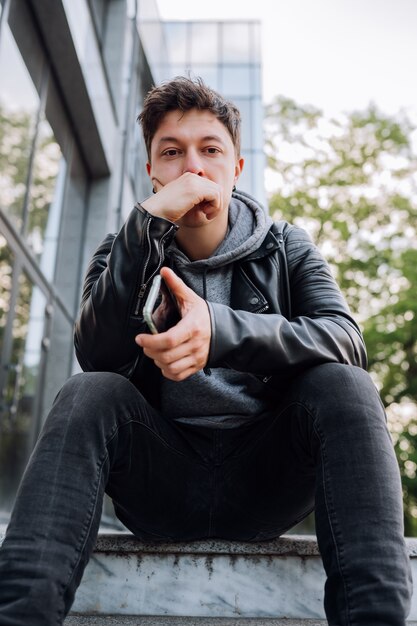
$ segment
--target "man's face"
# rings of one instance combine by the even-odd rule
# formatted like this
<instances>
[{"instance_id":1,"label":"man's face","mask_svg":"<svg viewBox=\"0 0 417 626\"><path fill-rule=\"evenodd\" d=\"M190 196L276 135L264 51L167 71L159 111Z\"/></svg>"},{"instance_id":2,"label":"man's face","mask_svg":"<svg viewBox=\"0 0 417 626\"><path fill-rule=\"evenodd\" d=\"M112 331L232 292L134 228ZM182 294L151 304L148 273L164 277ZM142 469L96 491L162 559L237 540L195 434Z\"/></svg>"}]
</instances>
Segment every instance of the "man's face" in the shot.
<instances>
[{"instance_id":1,"label":"man's face","mask_svg":"<svg viewBox=\"0 0 417 626\"><path fill-rule=\"evenodd\" d=\"M225 126L210 112L193 109L185 113L177 110L167 113L163 119L151 143L151 161L147 165L147 170L155 187L166 184L176 179L186 172L190 172L206 178L221 186L223 195L222 213L226 213L230 200L232 189L238 178L243 166L243 159L237 158L231 137ZM201 222L207 222L201 212L191 210L177 223L190 226L199 226Z\"/></svg>"}]
</instances>

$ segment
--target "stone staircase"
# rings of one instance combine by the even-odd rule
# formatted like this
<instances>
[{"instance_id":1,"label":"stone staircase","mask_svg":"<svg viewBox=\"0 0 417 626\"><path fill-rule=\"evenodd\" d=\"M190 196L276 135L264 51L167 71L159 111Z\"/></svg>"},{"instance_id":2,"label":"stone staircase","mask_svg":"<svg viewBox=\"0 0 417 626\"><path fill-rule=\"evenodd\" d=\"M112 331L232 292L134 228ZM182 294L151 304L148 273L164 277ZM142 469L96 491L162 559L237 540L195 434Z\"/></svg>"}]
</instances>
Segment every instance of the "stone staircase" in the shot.
<instances>
[{"instance_id":1,"label":"stone staircase","mask_svg":"<svg viewBox=\"0 0 417 626\"><path fill-rule=\"evenodd\" d=\"M95 551L85 572L82 583L77 593L72 613L65 622L65 626L324 626L323 598L324 574L315 537L288 535L277 540L257 544L220 541L205 541L189 543L152 544L139 542L127 533L102 533L99 537ZM415 581L417 586L417 539L407 539ZM407 626L417 626L417 598L415 594Z\"/></svg>"},{"instance_id":2,"label":"stone staircase","mask_svg":"<svg viewBox=\"0 0 417 626\"><path fill-rule=\"evenodd\" d=\"M265 618L239 618L181 617L168 616L164 617L134 616L71 616L65 621L65 625L76 626L327 626L326 620L311 620L307 619L303 620ZM407 622L407 626L411 626L417 624L417 622Z\"/></svg>"}]
</instances>

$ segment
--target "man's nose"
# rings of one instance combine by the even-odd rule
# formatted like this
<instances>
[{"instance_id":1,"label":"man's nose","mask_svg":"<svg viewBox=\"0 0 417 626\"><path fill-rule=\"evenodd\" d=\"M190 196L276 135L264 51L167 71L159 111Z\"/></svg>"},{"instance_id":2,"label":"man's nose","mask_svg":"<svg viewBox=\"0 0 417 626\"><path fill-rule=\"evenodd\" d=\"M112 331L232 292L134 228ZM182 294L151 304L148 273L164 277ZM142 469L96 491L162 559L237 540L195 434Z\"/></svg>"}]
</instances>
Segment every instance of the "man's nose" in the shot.
<instances>
[{"instance_id":1,"label":"man's nose","mask_svg":"<svg viewBox=\"0 0 417 626\"><path fill-rule=\"evenodd\" d=\"M200 176L204 176L204 170L203 165L201 159L196 151L189 151L186 155L184 162L184 169L183 173L188 172L196 174Z\"/></svg>"}]
</instances>

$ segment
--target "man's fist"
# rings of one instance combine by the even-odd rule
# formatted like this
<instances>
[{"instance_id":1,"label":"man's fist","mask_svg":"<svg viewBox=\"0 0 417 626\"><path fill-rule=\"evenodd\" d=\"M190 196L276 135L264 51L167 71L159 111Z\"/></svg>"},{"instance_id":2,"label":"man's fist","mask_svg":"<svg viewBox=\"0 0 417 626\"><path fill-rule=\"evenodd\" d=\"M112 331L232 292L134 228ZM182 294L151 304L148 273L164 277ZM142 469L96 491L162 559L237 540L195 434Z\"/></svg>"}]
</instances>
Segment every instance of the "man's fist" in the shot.
<instances>
[{"instance_id":1,"label":"man's fist","mask_svg":"<svg viewBox=\"0 0 417 626\"><path fill-rule=\"evenodd\" d=\"M158 179L152 177L152 180L156 193L142 202L142 207L150 214L176 222L192 209L196 208L205 214L207 220L212 220L222 210L223 194L221 186L214 182L206 178L190 172L186 172L178 178L163 186Z\"/></svg>"}]
</instances>

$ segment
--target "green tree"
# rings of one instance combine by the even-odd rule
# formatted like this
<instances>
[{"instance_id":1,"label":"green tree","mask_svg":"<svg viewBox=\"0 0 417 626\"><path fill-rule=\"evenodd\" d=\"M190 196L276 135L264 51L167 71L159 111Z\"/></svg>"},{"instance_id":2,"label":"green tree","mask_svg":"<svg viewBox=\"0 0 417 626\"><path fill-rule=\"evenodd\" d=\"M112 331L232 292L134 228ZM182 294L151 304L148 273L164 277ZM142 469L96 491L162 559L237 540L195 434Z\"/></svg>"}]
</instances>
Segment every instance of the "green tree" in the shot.
<instances>
[{"instance_id":1,"label":"green tree","mask_svg":"<svg viewBox=\"0 0 417 626\"><path fill-rule=\"evenodd\" d=\"M312 106L300 106L290 99L279 97L267 108L265 125L269 183L275 190L270 199L271 213L306 228L325 255L339 284L363 330L368 349L370 372L378 386L389 416L391 430L403 480L406 532L410 535L417 535L417 485L415 479L417 464L417 300L415 296L417 283L417 194L417 157L414 145L415 129L404 112L388 117L371 104L366 110L342 115L331 119Z\"/></svg>"}]
</instances>

